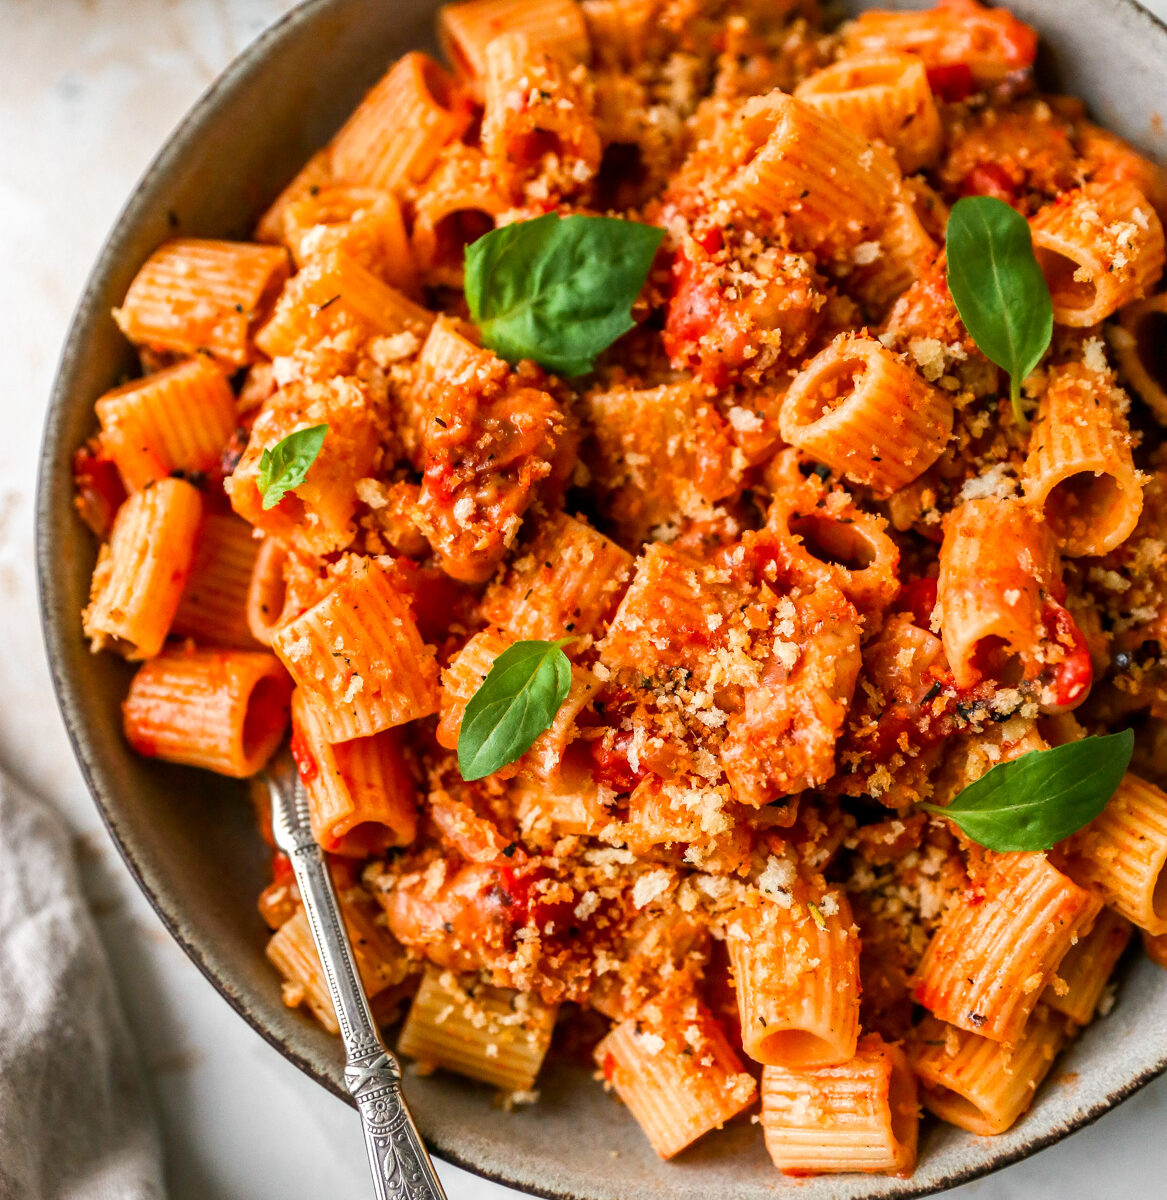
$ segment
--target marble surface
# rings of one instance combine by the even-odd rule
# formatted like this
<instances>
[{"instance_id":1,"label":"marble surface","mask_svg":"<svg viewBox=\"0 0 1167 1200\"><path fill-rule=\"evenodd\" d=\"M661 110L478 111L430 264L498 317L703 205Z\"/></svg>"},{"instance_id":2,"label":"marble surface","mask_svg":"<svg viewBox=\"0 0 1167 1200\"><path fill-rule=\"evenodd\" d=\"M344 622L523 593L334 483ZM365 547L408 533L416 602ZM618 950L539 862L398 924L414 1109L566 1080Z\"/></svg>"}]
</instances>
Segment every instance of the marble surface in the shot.
<instances>
[{"instance_id":1,"label":"marble surface","mask_svg":"<svg viewBox=\"0 0 1167 1200\"><path fill-rule=\"evenodd\" d=\"M0 764L53 801L70 822L95 913L135 1029L165 1136L169 1184L175 1200L292 1200L308 1196L342 1200L370 1195L360 1130L352 1112L289 1065L238 1018L174 945L125 872L100 824L75 766L53 701L39 633L32 557L33 495L42 413L61 339L86 273L124 198L168 132L227 61L292 4L280 0L0 0L0 323L6 342L0 371ZM1158 1197L1167 1192L1167 1077L1153 1084L1105 1120L1023 1164L949 1194L962 1200L1091 1200L1105 1196ZM452 1200L498 1200L514 1194L443 1164L440 1171ZM1106 0L1098 0L1099 23L1106 20ZM1167 16L1167 0L1149 5Z\"/></svg>"}]
</instances>

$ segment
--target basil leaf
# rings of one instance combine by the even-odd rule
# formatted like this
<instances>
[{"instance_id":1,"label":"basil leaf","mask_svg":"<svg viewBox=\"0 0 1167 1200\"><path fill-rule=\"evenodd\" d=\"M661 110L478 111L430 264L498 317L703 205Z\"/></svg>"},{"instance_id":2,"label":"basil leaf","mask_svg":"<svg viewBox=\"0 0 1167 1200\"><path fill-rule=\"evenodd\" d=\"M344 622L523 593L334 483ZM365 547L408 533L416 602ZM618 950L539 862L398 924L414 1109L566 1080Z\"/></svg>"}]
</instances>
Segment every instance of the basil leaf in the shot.
<instances>
[{"instance_id":1,"label":"basil leaf","mask_svg":"<svg viewBox=\"0 0 1167 1200\"><path fill-rule=\"evenodd\" d=\"M470 781L484 777L519 758L552 723L571 686L571 664L561 648L574 639L567 638L556 641L520 641L509 647L495 659L487 676L466 706L458 740L458 760L463 779Z\"/></svg>"},{"instance_id":2,"label":"basil leaf","mask_svg":"<svg viewBox=\"0 0 1167 1200\"><path fill-rule=\"evenodd\" d=\"M512 363L527 357L564 376L582 375L593 368L595 356L632 328L631 307L643 287L664 233L663 229L615 218L551 214L507 225L486 234L467 248L464 288L471 315L481 332L484 344Z\"/></svg>"},{"instance_id":3,"label":"basil leaf","mask_svg":"<svg viewBox=\"0 0 1167 1200\"><path fill-rule=\"evenodd\" d=\"M1012 406L1019 425L1027 425L1020 398L1021 383L1042 358L1052 339L1053 311L1049 288L1034 253L1029 223L1007 203L989 196L964 197L952 208L946 231L947 277L949 289L963 323L981 351L989 360L1009 373Z\"/></svg>"},{"instance_id":4,"label":"basil leaf","mask_svg":"<svg viewBox=\"0 0 1167 1200\"><path fill-rule=\"evenodd\" d=\"M322 446L329 427L326 423L295 431L271 447L264 449L260 459L257 485L263 499L262 508L266 511L278 504L287 493L303 483Z\"/></svg>"},{"instance_id":5,"label":"basil leaf","mask_svg":"<svg viewBox=\"0 0 1167 1200\"><path fill-rule=\"evenodd\" d=\"M1118 788L1129 763L1135 740L1130 729L1115 734L1088 738L1049 749L1032 751L1014 760L998 764L964 790L946 807L924 804L919 807L952 820L974 841L994 851L1039 851L1049 849L1095 819Z\"/></svg>"}]
</instances>

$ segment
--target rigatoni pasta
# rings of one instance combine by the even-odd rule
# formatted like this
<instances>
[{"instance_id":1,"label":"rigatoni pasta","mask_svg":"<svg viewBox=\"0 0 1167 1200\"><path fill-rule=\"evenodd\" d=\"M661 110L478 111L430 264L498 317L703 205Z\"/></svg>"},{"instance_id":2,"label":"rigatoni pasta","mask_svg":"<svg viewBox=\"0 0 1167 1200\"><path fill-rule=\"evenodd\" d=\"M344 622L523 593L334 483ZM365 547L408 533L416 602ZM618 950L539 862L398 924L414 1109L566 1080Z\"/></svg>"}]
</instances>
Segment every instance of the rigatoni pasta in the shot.
<instances>
[{"instance_id":1,"label":"rigatoni pasta","mask_svg":"<svg viewBox=\"0 0 1167 1200\"><path fill-rule=\"evenodd\" d=\"M852 253L852 266L848 275L848 286L867 314L877 319L884 318L895 301L923 276L936 260L937 243L920 218L915 203L905 199L893 204L871 240L860 244Z\"/></svg>"},{"instance_id":2,"label":"rigatoni pasta","mask_svg":"<svg viewBox=\"0 0 1167 1200\"><path fill-rule=\"evenodd\" d=\"M1094 326L1126 304L1142 299L1162 272L1164 263L1164 234L1158 215L1142 193L1130 183L1090 183L1039 211L1031 220L1035 250L1050 287L1057 322L1076 327Z\"/></svg>"},{"instance_id":3,"label":"rigatoni pasta","mask_svg":"<svg viewBox=\"0 0 1167 1200\"><path fill-rule=\"evenodd\" d=\"M193 559L169 632L180 637L192 637L211 645L254 649L256 642L248 622L248 603L252 580L261 546L250 526L233 515L210 513L204 519L196 536Z\"/></svg>"},{"instance_id":4,"label":"rigatoni pasta","mask_svg":"<svg viewBox=\"0 0 1167 1200\"><path fill-rule=\"evenodd\" d=\"M841 335L800 372L785 395L779 424L784 439L808 454L839 470L850 480L889 493L911 482L932 464L942 451L952 426L952 402L872 337Z\"/></svg>"},{"instance_id":5,"label":"rigatoni pasta","mask_svg":"<svg viewBox=\"0 0 1167 1200\"><path fill-rule=\"evenodd\" d=\"M288 245L298 268L302 269L311 258L336 247L396 288L411 293L416 283L414 264L401 206L394 194L373 188L327 187L318 189L288 204L282 214L282 240Z\"/></svg>"},{"instance_id":6,"label":"rigatoni pasta","mask_svg":"<svg viewBox=\"0 0 1167 1200\"><path fill-rule=\"evenodd\" d=\"M494 228L499 216L509 208L508 197L496 178L496 172L484 152L456 143L445 149L428 177L415 202L411 247L423 277L428 284L461 287L463 280L463 263L466 246Z\"/></svg>"},{"instance_id":7,"label":"rigatoni pasta","mask_svg":"<svg viewBox=\"0 0 1167 1200\"><path fill-rule=\"evenodd\" d=\"M414 51L397 62L368 94L334 139L329 153L333 176L343 182L393 193L423 180L443 146L458 137L470 120L469 110L459 102L446 71L428 55Z\"/></svg>"},{"instance_id":8,"label":"rigatoni pasta","mask_svg":"<svg viewBox=\"0 0 1167 1200\"><path fill-rule=\"evenodd\" d=\"M1167 933L1167 796L1160 788L1129 773L1100 816L1066 844L1066 871L1081 883L1096 892L1113 908L1153 937Z\"/></svg>"},{"instance_id":9,"label":"rigatoni pasta","mask_svg":"<svg viewBox=\"0 0 1167 1200\"><path fill-rule=\"evenodd\" d=\"M552 48L520 31L494 37L486 46L482 143L495 175L516 195L531 183L556 194L571 194L587 184L600 165L601 145L586 92L573 79L570 62L555 58Z\"/></svg>"},{"instance_id":10,"label":"rigatoni pasta","mask_svg":"<svg viewBox=\"0 0 1167 1200\"><path fill-rule=\"evenodd\" d=\"M1137 524L1142 508L1141 480L1133 464L1131 438L1124 419L1127 398L1108 370L1092 369L1084 363L1070 363L1051 371L1025 467L1026 496L1039 508L1068 556L1103 555L1125 541Z\"/></svg>"},{"instance_id":11,"label":"rigatoni pasta","mask_svg":"<svg viewBox=\"0 0 1167 1200\"><path fill-rule=\"evenodd\" d=\"M1059 559L1054 532L1038 513L1015 499L984 498L967 501L948 514L941 547L937 596L945 651L956 679L963 686L976 683L985 673L1013 683L1037 671L1036 652L1042 643L1045 606L1058 578Z\"/></svg>"},{"instance_id":12,"label":"rigatoni pasta","mask_svg":"<svg viewBox=\"0 0 1167 1200\"><path fill-rule=\"evenodd\" d=\"M1017 1043L1010 1046L948 1025L930 1016L915 1030L909 1048L910 1061L919 1080L923 1106L942 1119L983 1137L1006 1132L1032 1104L1038 1088L1049 1072L1068 1035L1064 1018L1038 1007Z\"/></svg>"},{"instance_id":13,"label":"rigatoni pasta","mask_svg":"<svg viewBox=\"0 0 1167 1200\"><path fill-rule=\"evenodd\" d=\"M273 655L256 651L195 651L179 648L163 652L138 669L122 708L126 738L138 753L241 778L256 774L279 745L287 726L291 686L286 675Z\"/></svg>"},{"instance_id":14,"label":"rigatoni pasta","mask_svg":"<svg viewBox=\"0 0 1167 1200\"><path fill-rule=\"evenodd\" d=\"M408 605L382 566L362 562L336 583L316 605L278 630L271 645L301 690L305 702L323 723L326 740L338 742L369 736L437 711L437 668L432 648L423 642Z\"/></svg>"},{"instance_id":15,"label":"rigatoni pasta","mask_svg":"<svg viewBox=\"0 0 1167 1200\"><path fill-rule=\"evenodd\" d=\"M329 742L324 724L298 690L291 695L292 753L305 786L313 835L322 848L332 853L362 858L411 841L416 837L418 800L416 786L398 735L391 730L342 742Z\"/></svg>"},{"instance_id":16,"label":"rigatoni pasta","mask_svg":"<svg viewBox=\"0 0 1167 1200\"><path fill-rule=\"evenodd\" d=\"M184 480L167 478L149 486L127 499L118 511L107 546L103 546L92 580L90 602L83 618L85 631L95 650L108 647L131 659L149 659L161 651L179 604L193 562L203 506L199 491Z\"/></svg>"},{"instance_id":17,"label":"rigatoni pasta","mask_svg":"<svg viewBox=\"0 0 1167 1200\"><path fill-rule=\"evenodd\" d=\"M444 1067L514 1093L531 1089L548 1049L557 1011L529 993L518 993L459 978L453 973L430 967L424 973L398 1040L398 1049L426 1067Z\"/></svg>"},{"instance_id":18,"label":"rigatoni pasta","mask_svg":"<svg viewBox=\"0 0 1167 1200\"><path fill-rule=\"evenodd\" d=\"M912 173L934 161L940 150L942 135L941 123L924 64L919 58L905 54L847 57L810 75L794 92L797 98L869 138L879 138L892 149L903 172Z\"/></svg>"},{"instance_id":19,"label":"rigatoni pasta","mask_svg":"<svg viewBox=\"0 0 1167 1200\"><path fill-rule=\"evenodd\" d=\"M790 866L775 859L766 869L774 879L772 898L764 896L735 914L729 925L726 940L737 992L743 1045L752 1059L766 1064L796 1069L836 1065L853 1057L858 1037L857 981L858 975L858 941L846 899L832 892L818 900L801 899L797 881L785 879ZM763 873L761 887L768 890L771 879Z\"/></svg>"},{"instance_id":20,"label":"rigatoni pasta","mask_svg":"<svg viewBox=\"0 0 1167 1200\"><path fill-rule=\"evenodd\" d=\"M654 996L640 1011L612 1029L596 1048L595 1056L604 1077L632 1112L658 1155L669 1159L711 1129L718 1128L753 1102L757 1091L754 1079L746 1072L712 1013L695 997L678 987Z\"/></svg>"},{"instance_id":21,"label":"rigatoni pasta","mask_svg":"<svg viewBox=\"0 0 1167 1200\"><path fill-rule=\"evenodd\" d=\"M246 599L246 619L251 636L259 643L270 647L276 631L285 618L296 614L290 611L290 599L285 579L285 568L289 560L289 548L275 536L263 538L256 553L248 583Z\"/></svg>"},{"instance_id":22,"label":"rigatoni pasta","mask_svg":"<svg viewBox=\"0 0 1167 1200\"><path fill-rule=\"evenodd\" d=\"M1130 386L1150 409L1158 422L1167 424L1167 364L1163 361L1161 348L1167 331L1167 293L1161 292L1143 301L1126 307L1121 314L1118 326L1110 329L1111 339L1122 374Z\"/></svg>"},{"instance_id":23,"label":"rigatoni pasta","mask_svg":"<svg viewBox=\"0 0 1167 1200\"><path fill-rule=\"evenodd\" d=\"M1042 1000L1050 1009L1067 1017L1077 1025L1087 1025L1098 1011L1115 966L1130 942L1132 931L1131 923L1110 908L1103 907L1088 934L1081 938L1067 951L1042 995Z\"/></svg>"},{"instance_id":24,"label":"rigatoni pasta","mask_svg":"<svg viewBox=\"0 0 1167 1200\"><path fill-rule=\"evenodd\" d=\"M1160 966L1167 968L1167 935L1161 935L1154 937L1144 932L1142 936L1143 945L1149 957Z\"/></svg>"},{"instance_id":25,"label":"rigatoni pasta","mask_svg":"<svg viewBox=\"0 0 1167 1200\"><path fill-rule=\"evenodd\" d=\"M900 550L888 533L886 519L858 507L843 489L828 490L817 476L804 477L798 466L797 453L784 452L772 459L768 469L773 495L766 513L766 528L778 536L793 569L808 580L829 579L859 611L880 613L901 590L897 574Z\"/></svg>"},{"instance_id":26,"label":"rigatoni pasta","mask_svg":"<svg viewBox=\"0 0 1167 1200\"><path fill-rule=\"evenodd\" d=\"M799 1070L777 1066L765 1066L762 1076L762 1123L767 1149L778 1169L792 1174L849 1172L894 1173L910 1172L915 1165L918 1121L917 1083L901 1047L886 1044L877 1034L862 1038L852 1059L838 1065Z\"/></svg>"},{"instance_id":27,"label":"rigatoni pasta","mask_svg":"<svg viewBox=\"0 0 1167 1200\"><path fill-rule=\"evenodd\" d=\"M1031 68L1037 48L1037 33L1004 8L986 8L975 0L947 0L931 10L902 12L871 9L844 25L840 34L848 53L884 53L892 51L917 55L928 68L960 67L968 83L962 83L965 96L974 87L997 82L1012 71Z\"/></svg>"},{"instance_id":28,"label":"rigatoni pasta","mask_svg":"<svg viewBox=\"0 0 1167 1200\"><path fill-rule=\"evenodd\" d=\"M279 194L260 218L254 230L254 240L263 243L280 243L284 237L285 214L290 205L311 196L333 182L330 149L322 148L313 155Z\"/></svg>"},{"instance_id":29,"label":"rigatoni pasta","mask_svg":"<svg viewBox=\"0 0 1167 1200\"><path fill-rule=\"evenodd\" d=\"M207 353L230 367L243 365L258 357L251 337L288 275L287 253L281 248L233 242L187 238L165 242L141 267L115 317L122 331L136 346L188 355Z\"/></svg>"},{"instance_id":30,"label":"rigatoni pasta","mask_svg":"<svg viewBox=\"0 0 1167 1200\"><path fill-rule=\"evenodd\" d=\"M1042 854L1018 854L998 857L988 864L986 877L977 881L945 914L917 971L915 999L939 1019L987 1039L1011 1045L1018 1041L1052 973L1078 940L1088 932L1100 910L1101 902L1051 865Z\"/></svg>"},{"instance_id":31,"label":"rigatoni pasta","mask_svg":"<svg viewBox=\"0 0 1167 1200\"><path fill-rule=\"evenodd\" d=\"M438 31L442 47L462 79L481 99L488 70L487 50L500 35L517 33L546 46L549 51L571 66L587 57L589 48L588 31L580 6L573 0L479 0L463 0L463 2L444 6L439 16Z\"/></svg>"},{"instance_id":32,"label":"rigatoni pasta","mask_svg":"<svg viewBox=\"0 0 1167 1200\"><path fill-rule=\"evenodd\" d=\"M740 465L734 455L725 420L696 388L664 385L649 389L631 389L621 386L585 394L584 403L594 432L596 454L591 467L598 487L607 493L606 507L627 541L638 541L678 512L696 514L736 490Z\"/></svg>"},{"instance_id":33,"label":"rigatoni pasta","mask_svg":"<svg viewBox=\"0 0 1167 1200\"><path fill-rule=\"evenodd\" d=\"M423 335L433 315L360 264L340 243L314 257L292 278L280 294L270 318L257 334L257 344L269 357L285 356L324 339L351 330L388 336L404 334Z\"/></svg>"},{"instance_id":34,"label":"rigatoni pasta","mask_svg":"<svg viewBox=\"0 0 1167 1200\"><path fill-rule=\"evenodd\" d=\"M577 639L599 633L631 571L632 560L627 551L581 521L564 514L544 524L530 546L521 547L505 575L491 585L483 599L483 614L519 639L551 639L568 635Z\"/></svg>"},{"instance_id":35,"label":"rigatoni pasta","mask_svg":"<svg viewBox=\"0 0 1167 1200\"><path fill-rule=\"evenodd\" d=\"M725 192L746 214L787 229L799 248L822 248L828 252L862 242L864 233L876 227L898 190L897 170L887 150L803 101L774 93L748 100L731 132L732 140L719 153L736 167L725 182Z\"/></svg>"},{"instance_id":36,"label":"rigatoni pasta","mask_svg":"<svg viewBox=\"0 0 1167 1200\"><path fill-rule=\"evenodd\" d=\"M177 470L193 473L205 473L218 466L222 449L235 430L235 398L224 373L203 355L116 388L98 400L95 407L101 424L101 447L114 463L126 487L134 491Z\"/></svg>"}]
</instances>

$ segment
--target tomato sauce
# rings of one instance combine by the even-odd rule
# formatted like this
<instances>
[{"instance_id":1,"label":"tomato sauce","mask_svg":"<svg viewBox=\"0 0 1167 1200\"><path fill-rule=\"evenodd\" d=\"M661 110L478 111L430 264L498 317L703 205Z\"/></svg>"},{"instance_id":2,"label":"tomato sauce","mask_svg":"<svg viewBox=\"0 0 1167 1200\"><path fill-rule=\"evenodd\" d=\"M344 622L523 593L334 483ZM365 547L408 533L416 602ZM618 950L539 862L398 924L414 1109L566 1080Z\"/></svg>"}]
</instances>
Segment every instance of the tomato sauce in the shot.
<instances>
[{"instance_id":1,"label":"tomato sauce","mask_svg":"<svg viewBox=\"0 0 1167 1200\"><path fill-rule=\"evenodd\" d=\"M297 767L301 780L308 786L317 775L319 770L317 762L298 729L293 731L290 741L290 750Z\"/></svg>"},{"instance_id":2,"label":"tomato sauce","mask_svg":"<svg viewBox=\"0 0 1167 1200\"><path fill-rule=\"evenodd\" d=\"M965 100L977 90L975 78L970 67L964 63L934 65L927 69L927 77L930 88L937 98L945 102L953 103Z\"/></svg>"}]
</instances>

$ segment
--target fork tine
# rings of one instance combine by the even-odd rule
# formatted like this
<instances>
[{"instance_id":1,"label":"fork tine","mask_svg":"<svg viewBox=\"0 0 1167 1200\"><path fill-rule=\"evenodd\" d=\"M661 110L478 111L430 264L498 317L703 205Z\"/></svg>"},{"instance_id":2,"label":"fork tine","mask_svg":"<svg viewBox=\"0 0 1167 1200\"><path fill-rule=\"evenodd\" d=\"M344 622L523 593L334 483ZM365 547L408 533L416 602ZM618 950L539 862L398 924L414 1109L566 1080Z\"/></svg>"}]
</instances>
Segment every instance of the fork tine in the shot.
<instances>
[{"instance_id":1,"label":"fork tine","mask_svg":"<svg viewBox=\"0 0 1167 1200\"><path fill-rule=\"evenodd\" d=\"M307 796L290 749L285 748L271 760L261 775L268 786L271 805L271 823L273 839L278 847L290 856L301 846L313 844Z\"/></svg>"},{"instance_id":2,"label":"fork tine","mask_svg":"<svg viewBox=\"0 0 1167 1200\"><path fill-rule=\"evenodd\" d=\"M289 790L294 786L297 773L297 768L290 749L290 745L285 745L272 756L261 773L262 777L271 789Z\"/></svg>"}]
</instances>

